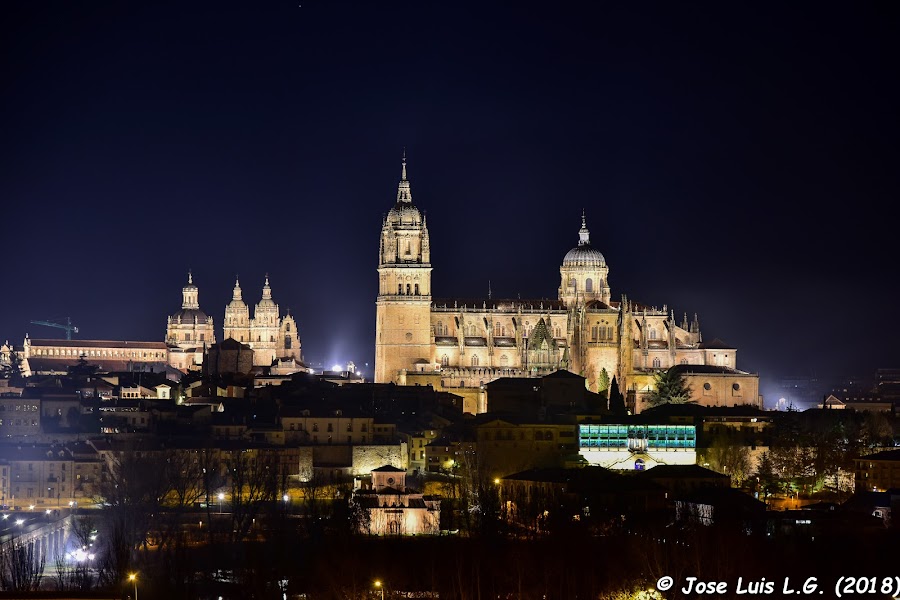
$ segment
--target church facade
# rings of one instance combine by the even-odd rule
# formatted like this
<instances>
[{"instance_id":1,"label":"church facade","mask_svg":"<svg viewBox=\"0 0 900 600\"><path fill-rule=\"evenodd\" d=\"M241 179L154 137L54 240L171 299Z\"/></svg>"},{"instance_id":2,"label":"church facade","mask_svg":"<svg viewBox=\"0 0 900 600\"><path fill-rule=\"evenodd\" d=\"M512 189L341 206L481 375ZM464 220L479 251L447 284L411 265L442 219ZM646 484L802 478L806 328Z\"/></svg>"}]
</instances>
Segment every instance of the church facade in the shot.
<instances>
[{"instance_id":1,"label":"church facade","mask_svg":"<svg viewBox=\"0 0 900 600\"><path fill-rule=\"evenodd\" d=\"M430 240L426 220L414 204L404 156L396 201L383 220L379 248L379 290L376 302L375 382L428 385L463 396L466 412L486 412L485 384L501 377L540 377L562 368L585 377L585 385L594 392L605 390L606 380L615 377L633 412L641 412L656 372L677 365L705 366L700 375L687 368L684 372L698 401L707 404L760 404L757 376L736 369L736 349L718 340L704 344L696 314L690 321L685 313L679 322L672 310L644 305L624 296L614 301L608 278L610 270L603 254L591 244L586 218L583 214L576 244L562 259L557 300L435 298L431 286ZM710 397L710 383L700 380L702 375L718 374L728 379L731 395Z\"/></svg>"},{"instance_id":2,"label":"church facade","mask_svg":"<svg viewBox=\"0 0 900 600\"><path fill-rule=\"evenodd\" d=\"M199 289L193 281L192 273L189 273L188 280L182 291L183 298L182 307L167 319L167 326L165 342L169 349L169 364L173 367L183 371L201 369L206 349L216 342L212 316L208 316L199 306Z\"/></svg>"},{"instance_id":3,"label":"church facade","mask_svg":"<svg viewBox=\"0 0 900 600\"><path fill-rule=\"evenodd\" d=\"M301 360L300 340L295 319L289 313L281 318L279 306L274 302L268 276L266 276L261 299L256 305L251 318L249 306L243 301L239 280L236 280L231 302L226 306L224 320L224 338L246 344L253 349L253 366L271 366L278 359L286 359Z\"/></svg>"}]
</instances>

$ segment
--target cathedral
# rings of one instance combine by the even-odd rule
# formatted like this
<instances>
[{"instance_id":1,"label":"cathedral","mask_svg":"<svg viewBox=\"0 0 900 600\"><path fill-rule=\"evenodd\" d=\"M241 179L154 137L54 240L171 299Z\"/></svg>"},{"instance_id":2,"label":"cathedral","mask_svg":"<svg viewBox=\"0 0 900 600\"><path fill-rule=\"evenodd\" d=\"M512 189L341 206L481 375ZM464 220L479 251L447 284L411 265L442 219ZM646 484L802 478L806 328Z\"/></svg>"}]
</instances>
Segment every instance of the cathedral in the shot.
<instances>
[{"instance_id":1,"label":"cathedral","mask_svg":"<svg viewBox=\"0 0 900 600\"><path fill-rule=\"evenodd\" d=\"M253 350L253 366L270 367L280 360L296 363L301 361L301 343L295 319L289 314L281 318L279 306L274 302L268 276L266 276L261 299L256 305L252 319L248 305L242 299L242 292L239 281L235 282L232 300L225 308L224 329L224 339L232 339L248 346ZM169 364L180 371L199 370L210 347L216 343L213 319L200 308L198 287L193 283L193 276L189 272L188 283L182 290L183 301L181 310L168 317L166 337Z\"/></svg>"},{"instance_id":2,"label":"cathedral","mask_svg":"<svg viewBox=\"0 0 900 600\"><path fill-rule=\"evenodd\" d=\"M281 318L279 307L273 300L268 276L266 276L260 302L256 304L252 319L249 308L243 300L239 279L235 283L232 300L225 309L224 328L224 338L247 344L253 349L253 366L271 366L277 359L290 358L296 361L301 361L300 341L295 320L289 313Z\"/></svg>"},{"instance_id":3,"label":"cathedral","mask_svg":"<svg viewBox=\"0 0 900 600\"><path fill-rule=\"evenodd\" d=\"M430 240L426 220L413 201L404 156L396 200L382 222L378 265L379 289L376 304L376 336L375 381L427 385L462 396L466 413L486 412L485 384L501 377L540 377L561 369L583 376L590 391L601 392L614 376L633 414L644 408L656 372L681 364L696 401L709 405L762 404L758 392L758 375L736 370L736 349L718 340L703 342L697 316L678 319L668 307L649 307L623 296L614 301L608 278L610 269L603 254L593 246L584 213L575 246L562 259L557 300L436 298L431 291Z\"/></svg>"},{"instance_id":4,"label":"cathedral","mask_svg":"<svg viewBox=\"0 0 900 600\"><path fill-rule=\"evenodd\" d=\"M169 364L176 369L185 370L198 370L203 362L203 357L207 348L215 342L213 319L199 307L199 288L194 284L192 274L189 273L187 285L183 286L182 293L183 300L181 309L168 317L165 342L169 348Z\"/></svg>"}]
</instances>

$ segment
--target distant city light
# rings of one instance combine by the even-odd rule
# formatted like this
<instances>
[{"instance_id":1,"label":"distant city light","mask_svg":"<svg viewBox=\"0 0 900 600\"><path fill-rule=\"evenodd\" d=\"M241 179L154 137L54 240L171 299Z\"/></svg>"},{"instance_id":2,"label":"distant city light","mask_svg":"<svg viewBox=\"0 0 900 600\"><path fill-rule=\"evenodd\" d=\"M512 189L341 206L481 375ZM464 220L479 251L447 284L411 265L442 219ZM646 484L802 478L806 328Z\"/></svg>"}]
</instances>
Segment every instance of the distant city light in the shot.
<instances>
[{"instance_id":1,"label":"distant city light","mask_svg":"<svg viewBox=\"0 0 900 600\"><path fill-rule=\"evenodd\" d=\"M342 366L338 364L335 364L332 368L333 371L340 371L342 370Z\"/></svg>"},{"instance_id":2,"label":"distant city light","mask_svg":"<svg viewBox=\"0 0 900 600\"><path fill-rule=\"evenodd\" d=\"M17 519L16 522L17 525L21 526L24 522L24 520L22 519Z\"/></svg>"}]
</instances>

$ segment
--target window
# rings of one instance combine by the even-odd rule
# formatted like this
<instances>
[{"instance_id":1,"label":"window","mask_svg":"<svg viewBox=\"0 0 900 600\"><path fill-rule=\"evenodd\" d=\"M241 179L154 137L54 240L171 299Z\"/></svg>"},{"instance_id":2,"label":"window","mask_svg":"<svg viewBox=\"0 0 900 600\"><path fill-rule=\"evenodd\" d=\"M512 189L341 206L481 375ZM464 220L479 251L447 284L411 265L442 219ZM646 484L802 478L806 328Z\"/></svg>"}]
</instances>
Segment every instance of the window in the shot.
<instances>
[{"instance_id":1,"label":"window","mask_svg":"<svg viewBox=\"0 0 900 600\"><path fill-rule=\"evenodd\" d=\"M416 295L420 295L419 286L419 284L417 283L415 284L414 285L414 294Z\"/></svg>"},{"instance_id":2,"label":"window","mask_svg":"<svg viewBox=\"0 0 900 600\"><path fill-rule=\"evenodd\" d=\"M411 295L411 284L407 283L406 286L406 295Z\"/></svg>"},{"instance_id":3,"label":"window","mask_svg":"<svg viewBox=\"0 0 900 600\"><path fill-rule=\"evenodd\" d=\"M319 430L318 423L316 422L314 423L313 424L312 431L314 432L318 432Z\"/></svg>"},{"instance_id":4,"label":"window","mask_svg":"<svg viewBox=\"0 0 900 600\"><path fill-rule=\"evenodd\" d=\"M655 329L651 327L650 329L649 327L649 339L653 340L657 339L657 334Z\"/></svg>"},{"instance_id":5,"label":"window","mask_svg":"<svg viewBox=\"0 0 900 600\"><path fill-rule=\"evenodd\" d=\"M600 327L599 324L594 324L591 330L591 340L594 341L598 341L599 331Z\"/></svg>"},{"instance_id":6,"label":"window","mask_svg":"<svg viewBox=\"0 0 900 600\"><path fill-rule=\"evenodd\" d=\"M652 362L652 366L655 368L660 368L661 366L661 362L659 358L657 357L658 358L654 358Z\"/></svg>"},{"instance_id":7,"label":"window","mask_svg":"<svg viewBox=\"0 0 900 600\"><path fill-rule=\"evenodd\" d=\"M205 341L205 334L201 333L199 336L199 341Z\"/></svg>"},{"instance_id":8,"label":"window","mask_svg":"<svg viewBox=\"0 0 900 600\"><path fill-rule=\"evenodd\" d=\"M445 354L441 358L441 363L442 367L448 367L449 365L449 356Z\"/></svg>"},{"instance_id":9,"label":"window","mask_svg":"<svg viewBox=\"0 0 900 600\"><path fill-rule=\"evenodd\" d=\"M506 355L502 355L500 358L500 364L503 368L504 367L508 366L509 359Z\"/></svg>"},{"instance_id":10,"label":"window","mask_svg":"<svg viewBox=\"0 0 900 600\"><path fill-rule=\"evenodd\" d=\"M185 341L189 341L191 340L191 336L190 333L185 333L184 335L184 339Z\"/></svg>"},{"instance_id":11,"label":"window","mask_svg":"<svg viewBox=\"0 0 900 600\"><path fill-rule=\"evenodd\" d=\"M286 335L288 336L285 336L284 347L286 349L291 349L292 347L292 339L290 335Z\"/></svg>"},{"instance_id":12,"label":"window","mask_svg":"<svg viewBox=\"0 0 900 600\"><path fill-rule=\"evenodd\" d=\"M585 291L588 292L592 292L593 290L593 282L591 278L587 278L585 282Z\"/></svg>"},{"instance_id":13,"label":"window","mask_svg":"<svg viewBox=\"0 0 900 600\"><path fill-rule=\"evenodd\" d=\"M479 360L477 355L473 355L471 360L471 364L474 368L475 367L479 365Z\"/></svg>"},{"instance_id":14,"label":"window","mask_svg":"<svg viewBox=\"0 0 900 600\"><path fill-rule=\"evenodd\" d=\"M333 425L332 423L328 423L327 428L327 432L333 432Z\"/></svg>"},{"instance_id":15,"label":"window","mask_svg":"<svg viewBox=\"0 0 900 600\"><path fill-rule=\"evenodd\" d=\"M352 421L347 424L347 429L346 427L347 432L352 432L353 428L352 427Z\"/></svg>"},{"instance_id":16,"label":"window","mask_svg":"<svg viewBox=\"0 0 900 600\"><path fill-rule=\"evenodd\" d=\"M289 322L285 324L286 330L286 332L290 332L291 330L291 326Z\"/></svg>"},{"instance_id":17,"label":"window","mask_svg":"<svg viewBox=\"0 0 900 600\"><path fill-rule=\"evenodd\" d=\"M398 289L397 293L398 295L402 295L402 283L398 283Z\"/></svg>"}]
</instances>

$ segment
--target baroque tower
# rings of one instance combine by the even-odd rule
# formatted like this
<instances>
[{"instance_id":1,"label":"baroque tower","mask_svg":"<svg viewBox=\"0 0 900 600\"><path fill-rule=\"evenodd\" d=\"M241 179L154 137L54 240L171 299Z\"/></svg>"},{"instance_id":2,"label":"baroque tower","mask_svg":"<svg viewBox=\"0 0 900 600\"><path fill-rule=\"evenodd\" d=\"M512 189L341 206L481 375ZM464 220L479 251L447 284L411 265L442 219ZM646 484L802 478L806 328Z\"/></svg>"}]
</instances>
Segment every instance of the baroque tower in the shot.
<instances>
[{"instance_id":1,"label":"baroque tower","mask_svg":"<svg viewBox=\"0 0 900 600\"><path fill-rule=\"evenodd\" d=\"M431 305L431 273L429 237L425 218L413 204L406 168L406 157L404 152L396 202L383 220L379 252L379 291L376 303L376 334L375 383L396 382L401 370L406 369L420 361L432 362Z\"/></svg>"},{"instance_id":2,"label":"baroque tower","mask_svg":"<svg viewBox=\"0 0 900 600\"><path fill-rule=\"evenodd\" d=\"M238 280L236 279L235 285L233 291L233 298L226 308L224 322L224 339L233 339L242 343L247 343L250 339L250 328L249 308L246 303L242 300L242 291Z\"/></svg>"}]
</instances>

